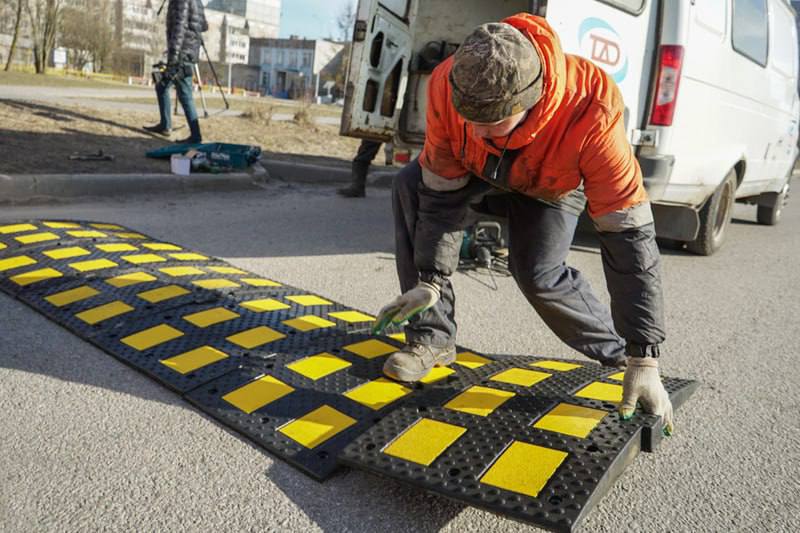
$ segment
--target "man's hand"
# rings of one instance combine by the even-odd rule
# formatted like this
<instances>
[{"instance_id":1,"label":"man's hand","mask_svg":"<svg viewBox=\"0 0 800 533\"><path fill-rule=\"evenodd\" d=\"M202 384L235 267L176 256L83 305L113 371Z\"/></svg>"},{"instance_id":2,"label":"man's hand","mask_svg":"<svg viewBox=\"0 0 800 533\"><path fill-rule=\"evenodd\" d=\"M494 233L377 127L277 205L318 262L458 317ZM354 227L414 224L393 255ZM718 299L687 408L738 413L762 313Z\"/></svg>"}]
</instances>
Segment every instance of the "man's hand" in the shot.
<instances>
[{"instance_id":1,"label":"man's hand","mask_svg":"<svg viewBox=\"0 0 800 533\"><path fill-rule=\"evenodd\" d=\"M171 62L167 64L166 69L163 75L162 80L165 82L169 82L176 81L182 74L183 67L178 63Z\"/></svg>"},{"instance_id":2,"label":"man's hand","mask_svg":"<svg viewBox=\"0 0 800 533\"><path fill-rule=\"evenodd\" d=\"M441 296L439 288L432 284L421 281L412 289L403 294L381 309L372 329L372 334L380 334L390 323L401 324L406 322L414 316L430 308L437 303Z\"/></svg>"},{"instance_id":3,"label":"man's hand","mask_svg":"<svg viewBox=\"0 0 800 533\"><path fill-rule=\"evenodd\" d=\"M658 359L650 357L628 357L623 384L623 401L620 407L620 414L625 421L633 416L638 401L645 412L662 416L664 424L664 434L668 436L674 432L673 419L673 408L667 392L661 381L658 366Z\"/></svg>"}]
</instances>

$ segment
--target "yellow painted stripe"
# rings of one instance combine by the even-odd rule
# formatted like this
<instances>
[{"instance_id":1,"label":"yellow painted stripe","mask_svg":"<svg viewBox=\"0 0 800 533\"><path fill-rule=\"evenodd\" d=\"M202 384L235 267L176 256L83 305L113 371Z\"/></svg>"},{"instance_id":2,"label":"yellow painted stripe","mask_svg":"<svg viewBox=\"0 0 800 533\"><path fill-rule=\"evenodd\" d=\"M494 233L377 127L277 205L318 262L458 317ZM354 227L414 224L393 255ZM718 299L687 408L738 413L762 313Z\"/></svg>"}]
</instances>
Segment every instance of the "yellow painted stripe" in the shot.
<instances>
[{"instance_id":1,"label":"yellow painted stripe","mask_svg":"<svg viewBox=\"0 0 800 533\"><path fill-rule=\"evenodd\" d=\"M487 471L480 480L482 483L510 491L530 496L534 498L538 496L541 491L568 455L566 452L547 448L515 440L503 453Z\"/></svg>"},{"instance_id":2,"label":"yellow painted stripe","mask_svg":"<svg viewBox=\"0 0 800 533\"><path fill-rule=\"evenodd\" d=\"M7 245L1 242L0 243L0 250L7 248Z\"/></svg>"},{"instance_id":3,"label":"yellow painted stripe","mask_svg":"<svg viewBox=\"0 0 800 533\"><path fill-rule=\"evenodd\" d=\"M352 363L326 352L304 358L289 364L285 366L293 371L315 381L331 374L352 366Z\"/></svg>"},{"instance_id":4,"label":"yellow painted stripe","mask_svg":"<svg viewBox=\"0 0 800 533\"><path fill-rule=\"evenodd\" d=\"M90 255L90 251L80 247L68 247L66 248L59 248L51 250L45 251L42 253L52 259L58 260L88 255Z\"/></svg>"},{"instance_id":5,"label":"yellow painted stripe","mask_svg":"<svg viewBox=\"0 0 800 533\"><path fill-rule=\"evenodd\" d=\"M27 256L19 256L0 260L0 272L2 272L35 264L37 263L37 261Z\"/></svg>"},{"instance_id":6,"label":"yellow painted stripe","mask_svg":"<svg viewBox=\"0 0 800 533\"><path fill-rule=\"evenodd\" d=\"M176 285L169 285L167 286L142 292L137 295L140 298L151 303L157 303L188 294L192 291Z\"/></svg>"},{"instance_id":7,"label":"yellow painted stripe","mask_svg":"<svg viewBox=\"0 0 800 533\"><path fill-rule=\"evenodd\" d=\"M101 223L92 223L88 225L96 229L107 230L124 230L125 228L121 226L115 224Z\"/></svg>"},{"instance_id":8,"label":"yellow painted stripe","mask_svg":"<svg viewBox=\"0 0 800 533\"><path fill-rule=\"evenodd\" d=\"M563 403L561 403L545 415L534 424L535 428L564 434L580 438L586 438L591 432L603 419L609 413L605 411Z\"/></svg>"},{"instance_id":9,"label":"yellow painted stripe","mask_svg":"<svg viewBox=\"0 0 800 533\"><path fill-rule=\"evenodd\" d=\"M560 361L542 361L531 363L531 366L564 372L573 370L582 367L582 365Z\"/></svg>"},{"instance_id":10,"label":"yellow painted stripe","mask_svg":"<svg viewBox=\"0 0 800 533\"><path fill-rule=\"evenodd\" d=\"M57 229L69 229L78 228L82 227L79 224L71 222L63 222L47 221L42 224L48 228Z\"/></svg>"},{"instance_id":11,"label":"yellow painted stripe","mask_svg":"<svg viewBox=\"0 0 800 533\"><path fill-rule=\"evenodd\" d=\"M129 312L134 310L134 308L121 301L115 301L76 314L76 317L88 324L93 325L106 320Z\"/></svg>"},{"instance_id":12,"label":"yellow painted stripe","mask_svg":"<svg viewBox=\"0 0 800 533\"><path fill-rule=\"evenodd\" d=\"M375 339L370 339L368 340L344 346L344 349L362 357L367 359L371 359L396 352L397 348L391 345Z\"/></svg>"},{"instance_id":13,"label":"yellow painted stripe","mask_svg":"<svg viewBox=\"0 0 800 533\"><path fill-rule=\"evenodd\" d=\"M31 244L40 242L44 242L53 240L57 240L61 237L53 233L49 232L45 232L41 233L30 234L16 237L14 239L23 244Z\"/></svg>"},{"instance_id":14,"label":"yellow painted stripe","mask_svg":"<svg viewBox=\"0 0 800 533\"><path fill-rule=\"evenodd\" d=\"M158 251L178 251L182 249L182 248L176 245L167 243L143 243L142 246L151 250Z\"/></svg>"},{"instance_id":15,"label":"yellow painted stripe","mask_svg":"<svg viewBox=\"0 0 800 533\"><path fill-rule=\"evenodd\" d=\"M135 251L139 250L137 247L127 243L110 243L106 244L99 244L95 246L102 251L109 253L113 253Z\"/></svg>"},{"instance_id":16,"label":"yellow painted stripe","mask_svg":"<svg viewBox=\"0 0 800 533\"><path fill-rule=\"evenodd\" d=\"M113 234L120 238L129 239L145 239L148 237L144 235L139 233L133 232L117 232Z\"/></svg>"},{"instance_id":17,"label":"yellow painted stripe","mask_svg":"<svg viewBox=\"0 0 800 533\"><path fill-rule=\"evenodd\" d=\"M402 333L396 333L388 335L391 338L399 341L403 343L406 343L406 337L405 333L401 332Z\"/></svg>"},{"instance_id":18,"label":"yellow painted stripe","mask_svg":"<svg viewBox=\"0 0 800 533\"><path fill-rule=\"evenodd\" d=\"M471 352L461 352L457 354L455 363L471 369L475 369L483 366L491 362L490 360L486 358Z\"/></svg>"},{"instance_id":19,"label":"yellow painted stripe","mask_svg":"<svg viewBox=\"0 0 800 533\"><path fill-rule=\"evenodd\" d=\"M90 298L100 293L100 291L88 286L82 286L77 288L53 294L44 298L45 300L54 306L61 307Z\"/></svg>"},{"instance_id":20,"label":"yellow painted stripe","mask_svg":"<svg viewBox=\"0 0 800 533\"><path fill-rule=\"evenodd\" d=\"M60 272L51 268L42 269L28 272L11 277L11 281L21 286L26 286L49 279L59 278L64 275Z\"/></svg>"},{"instance_id":21,"label":"yellow painted stripe","mask_svg":"<svg viewBox=\"0 0 800 533\"><path fill-rule=\"evenodd\" d=\"M525 387L529 387L552 376L552 374L519 368L512 368L497 374L490 378L493 381L517 385Z\"/></svg>"},{"instance_id":22,"label":"yellow painted stripe","mask_svg":"<svg viewBox=\"0 0 800 533\"><path fill-rule=\"evenodd\" d=\"M238 280L249 285L259 287L278 287L283 285L272 280L257 278L242 278Z\"/></svg>"},{"instance_id":23,"label":"yellow painted stripe","mask_svg":"<svg viewBox=\"0 0 800 533\"><path fill-rule=\"evenodd\" d=\"M479 416L486 417L508 400L515 396L515 393L479 386L473 386L463 392L448 402L444 407L449 409Z\"/></svg>"},{"instance_id":24,"label":"yellow painted stripe","mask_svg":"<svg viewBox=\"0 0 800 533\"><path fill-rule=\"evenodd\" d=\"M335 312L329 313L329 316L350 323L369 322L375 320L375 317L366 314L358 311L345 311L341 312Z\"/></svg>"},{"instance_id":25,"label":"yellow painted stripe","mask_svg":"<svg viewBox=\"0 0 800 533\"><path fill-rule=\"evenodd\" d=\"M137 350L142 351L175 339L184 335L184 333L166 324L162 324L147 329L121 339L121 342Z\"/></svg>"},{"instance_id":26,"label":"yellow painted stripe","mask_svg":"<svg viewBox=\"0 0 800 533\"><path fill-rule=\"evenodd\" d=\"M433 367L426 376L419 380L421 382L427 384L431 384L442 380L455 373L455 371L450 368L444 367Z\"/></svg>"},{"instance_id":27,"label":"yellow painted stripe","mask_svg":"<svg viewBox=\"0 0 800 533\"><path fill-rule=\"evenodd\" d=\"M219 307L202 311L184 316L183 319L200 328L205 328L220 323L232 320L240 317L240 315L228 309L221 307Z\"/></svg>"},{"instance_id":28,"label":"yellow painted stripe","mask_svg":"<svg viewBox=\"0 0 800 533\"><path fill-rule=\"evenodd\" d=\"M332 305L332 302L320 297L312 295L298 295L294 296L287 296L286 299L296 303L303 306L314 306L316 305L321 306Z\"/></svg>"},{"instance_id":29,"label":"yellow painted stripe","mask_svg":"<svg viewBox=\"0 0 800 533\"><path fill-rule=\"evenodd\" d=\"M122 259L130 263L135 264L145 264L161 262L166 262L166 259L164 257L154 254L137 254L131 255L122 256Z\"/></svg>"},{"instance_id":30,"label":"yellow painted stripe","mask_svg":"<svg viewBox=\"0 0 800 533\"><path fill-rule=\"evenodd\" d=\"M289 309L290 306L275 299L267 298L269 299L253 300L240 303L240 306L252 311L261 313L279 310Z\"/></svg>"},{"instance_id":31,"label":"yellow painted stripe","mask_svg":"<svg viewBox=\"0 0 800 533\"><path fill-rule=\"evenodd\" d=\"M404 386L397 382L383 378L379 379L363 384L344 393L345 396L353 400L374 410L378 410L411 393L411 389Z\"/></svg>"},{"instance_id":32,"label":"yellow painted stripe","mask_svg":"<svg viewBox=\"0 0 800 533\"><path fill-rule=\"evenodd\" d=\"M208 257L197 253L172 253L168 255L175 260L184 261L204 261L209 259Z\"/></svg>"},{"instance_id":33,"label":"yellow painted stripe","mask_svg":"<svg viewBox=\"0 0 800 533\"><path fill-rule=\"evenodd\" d=\"M70 263L69 266L74 269L81 272L85 272L117 267L118 264L107 259L100 259L98 260L93 260L74 263Z\"/></svg>"},{"instance_id":34,"label":"yellow painted stripe","mask_svg":"<svg viewBox=\"0 0 800 533\"><path fill-rule=\"evenodd\" d=\"M281 433L309 449L313 449L356 423L356 420L327 405L324 405L307 414L285 425L279 429Z\"/></svg>"},{"instance_id":35,"label":"yellow painted stripe","mask_svg":"<svg viewBox=\"0 0 800 533\"><path fill-rule=\"evenodd\" d=\"M619 381L623 381L624 379L624 370L623 372L619 372L608 376L608 379Z\"/></svg>"},{"instance_id":36,"label":"yellow painted stripe","mask_svg":"<svg viewBox=\"0 0 800 533\"><path fill-rule=\"evenodd\" d=\"M0 226L0 234L11 234L20 232L37 230L38 228L36 226L29 224L15 224L9 225Z\"/></svg>"},{"instance_id":37,"label":"yellow painted stripe","mask_svg":"<svg viewBox=\"0 0 800 533\"><path fill-rule=\"evenodd\" d=\"M466 432L466 428L448 423L422 418L416 422L402 433L383 450L385 454L422 465L429 466L448 448Z\"/></svg>"},{"instance_id":38,"label":"yellow painted stripe","mask_svg":"<svg viewBox=\"0 0 800 533\"><path fill-rule=\"evenodd\" d=\"M202 288L209 289L215 289L228 288L239 287L240 285L233 281L225 279L207 279L203 280L197 280L192 282L193 284Z\"/></svg>"},{"instance_id":39,"label":"yellow painted stripe","mask_svg":"<svg viewBox=\"0 0 800 533\"><path fill-rule=\"evenodd\" d=\"M289 394L296 389L271 376L265 375L223 396L222 399L244 412L249 414Z\"/></svg>"},{"instance_id":40,"label":"yellow painted stripe","mask_svg":"<svg viewBox=\"0 0 800 533\"><path fill-rule=\"evenodd\" d=\"M76 230L74 231L67 231L68 235L78 238L102 238L107 237L107 234L99 231L91 230Z\"/></svg>"},{"instance_id":41,"label":"yellow painted stripe","mask_svg":"<svg viewBox=\"0 0 800 533\"><path fill-rule=\"evenodd\" d=\"M229 357L226 353L210 346L204 346L161 361L162 364L184 375L209 365L225 359Z\"/></svg>"},{"instance_id":42,"label":"yellow painted stripe","mask_svg":"<svg viewBox=\"0 0 800 533\"><path fill-rule=\"evenodd\" d=\"M121 288L146 282L151 282L157 279L155 276L144 272L134 272L120 275L106 280L106 283L117 288Z\"/></svg>"},{"instance_id":43,"label":"yellow painted stripe","mask_svg":"<svg viewBox=\"0 0 800 533\"><path fill-rule=\"evenodd\" d=\"M225 266L209 266L208 269L217 273L228 275L241 274L246 274L247 272L237 268Z\"/></svg>"},{"instance_id":44,"label":"yellow painted stripe","mask_svg":"<svg viewBox=\"0 0 800 533\"><path fill-rule=\"evenodd\" d=\"M166 267L158 270L164 273L171 276L175 277L179 277L197 275L201 275L205 273L201 270L194 267Z\"/></svg>"},{"instance_id":45,"label":"yellow painted stripe","mask_svg":"<svg viewBox=\"0 0 800 533\"><path fill-rule=\"evenodd\" d=\"M314 315L307 315L288 320L283 321L283 324L303 332L332 327L336 325L335 323Z\"/></svg>"},{"instance_id":46,"label":"yellow painted stripe","mask_svg":"<svg viewBox=\"0 0 800 533\"><path fill-rule=\"evenodd\" d=\"M620 385L596 382L586 386L576 393L575 396L583 398L592 399L606 402L617 403L621 403L623 395L623 387Z\"/></svg>"},{"instance_id":47,"label":"yellow painted stripe","mask_svg":"<svg viewBox=\"0 0 800 533\"><path fill-rule=\"evenodd\" d=\"M225 338L227 341L245 348L250 349L285 338L285 335L265 326L260 326L253 328L238 333Z\"/></svg>"}]
</instances>

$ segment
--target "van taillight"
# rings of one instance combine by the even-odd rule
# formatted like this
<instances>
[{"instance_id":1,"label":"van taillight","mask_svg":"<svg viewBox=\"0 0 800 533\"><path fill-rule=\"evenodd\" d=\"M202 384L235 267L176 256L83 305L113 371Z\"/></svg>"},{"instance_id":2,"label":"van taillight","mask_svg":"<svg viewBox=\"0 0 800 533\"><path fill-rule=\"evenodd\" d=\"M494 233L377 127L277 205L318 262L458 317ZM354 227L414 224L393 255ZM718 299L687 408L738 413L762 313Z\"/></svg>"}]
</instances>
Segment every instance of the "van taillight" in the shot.
<instances>
[{"instance_id":1,"label":"van taillight","mask_svg":"<svg viewBox=\"0 0 800 533\"><path fill-rule=\"evenodd\" d=\"M395 150L394 155L394 161L398 163L405 164L409 163L411 159L411 155L410 151L402 150Z\"/></svg>"},{"instance_id":2,"label":"van taillight","mask_svg":"<svg viewBox=\"0 0 800 533\"><path fill-rule=\"evenodd\" d=\"M661 45L660 50L659 72L657 82L655 99L651 119L651 124L659 126L672 126L681 75L684 47L677 45Z\"/></svg>"}]
</instances>

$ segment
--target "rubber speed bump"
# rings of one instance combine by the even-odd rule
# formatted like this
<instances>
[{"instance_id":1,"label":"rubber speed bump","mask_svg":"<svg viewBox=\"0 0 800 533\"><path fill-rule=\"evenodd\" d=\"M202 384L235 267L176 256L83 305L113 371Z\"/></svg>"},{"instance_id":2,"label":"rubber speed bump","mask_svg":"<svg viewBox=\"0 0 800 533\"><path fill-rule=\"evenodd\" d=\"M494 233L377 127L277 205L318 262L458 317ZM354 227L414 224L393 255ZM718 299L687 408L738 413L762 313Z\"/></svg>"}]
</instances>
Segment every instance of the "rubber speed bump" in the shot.
<instances>
[{"instance_id":1,"label":"rubber speed bump","mask_svg":"<svg viewBox=\"0 0 800 533\"><path fill-rule=\"evenodd\" d=\"M323 405L311 412L287 424L279 429L281 433L309 449L315 448L342 431L355 424L356 420L327 405Z\"/></svg>"},{"instance_id":2,"label":"rubber speed bump","mask_svg":"<svg viewBox=\"0 0 800 533\"><path fill-rule=\"evenodd\" d=\"M466 432L466 428L430 419L422 418L400 435L383 450L385 454L419 464L428 466L461 436Z\"/></svg>"},{"instance_id":3,"label":"rubber speed bump","mask_svg":"<svg viewBox=\"0 0 800 533\"><path fill-rule=\"evenodd\" d=\"M566 458L568 454L562 451L556 450L519 441L514 441L480 479L481 483L533 497L537 497L543 488Z\"/></svg>"}]
</instances>

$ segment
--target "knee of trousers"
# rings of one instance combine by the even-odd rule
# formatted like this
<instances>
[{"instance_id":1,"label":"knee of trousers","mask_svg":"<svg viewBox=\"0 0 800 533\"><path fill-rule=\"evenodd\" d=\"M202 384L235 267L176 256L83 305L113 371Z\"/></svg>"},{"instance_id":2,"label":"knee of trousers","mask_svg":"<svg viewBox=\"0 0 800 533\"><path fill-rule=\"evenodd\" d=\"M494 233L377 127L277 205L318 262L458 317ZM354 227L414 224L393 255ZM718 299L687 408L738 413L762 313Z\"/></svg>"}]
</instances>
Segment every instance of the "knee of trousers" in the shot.
<instances>
[{"instance_id":1,"label":"knee of trousers","mask_svg":"<svg viewBox=\"0 0 800 533\"><path fill-rule=\"evenodd\" d=\"M516 282L528 298L539 300L551 299L563 291L566 286L572 286L577 277L577 271L562 264L530 268L517 267L512 261L511 272Z\"/></svg>"},{"instance_id":2,"label":"knee of trousers","mask_svg":"<svg viewBox=\"0 0 800 533\"><path fill-rule=\"evenodd\" d=\"M395 177L393 181L393 195L396 197L405 198L411 195L415 195L422 176L421 167L416 159L401 169Z\"/></svg>"}]
</instances>

